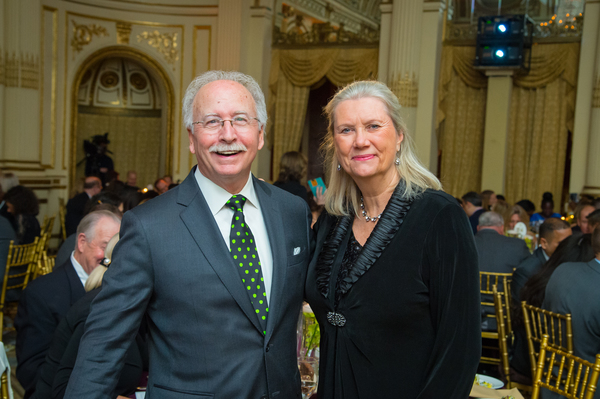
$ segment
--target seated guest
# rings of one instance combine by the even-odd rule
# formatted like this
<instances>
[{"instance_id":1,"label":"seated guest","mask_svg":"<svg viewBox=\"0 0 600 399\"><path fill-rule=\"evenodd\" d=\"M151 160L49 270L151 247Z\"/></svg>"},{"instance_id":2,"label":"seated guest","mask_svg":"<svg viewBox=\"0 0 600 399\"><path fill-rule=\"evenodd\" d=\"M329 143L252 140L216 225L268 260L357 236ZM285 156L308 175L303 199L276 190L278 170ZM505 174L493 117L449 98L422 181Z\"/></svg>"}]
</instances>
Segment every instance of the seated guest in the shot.
<instances>
[{"instance_id":1,"label":"seated guest","mask_svg":"<svg viewBox=\"0 0 600 399\"><path fill-rule=\"evenodd\" d=\"M531 201L527 199L524 199L519 201L514 205L518 205L520 206L524 209L530 219L535 212L535 205Z\"/></svg>"},{"instance_id":2,"label":"seated guest","mask_svg":"<svg viewBox=\"0 0 600 399\"><path fill-rule=\"evenodd\" d=\"M573 354L593 363L597 353L600 353L600 307L596 305L600 302L600 246L600 229L595 229L592 234L591 243L595 257L587 262L571 262L561 264L551 276L548 282L542 307L553 312L564 314L571 314L572 318L573 340ZM562 396L546 390L542 394L544 399L558 398ZM594 397L600 397L597 392Z\"/></svg>"},{"instance_id":3,"label":"seated guest","mask_svg":"<svg viewBox=\"0 0 600 399\"><path fill-rule=\"evenodd\" d=\"M51 273L40 277L30 283L22 293L14 324L17 332L16 348L17 362L17 378L25 390L25 399L33 394L39 375L40 367L44 360L54 332L57 326L72 305L85 294L84 285L91 271L104 260L104 251L111 237L118 233L120 226L120 217L108 211L98 211L89 214L83 218L77 229L77 243L70 259Z\"/></svg>"},{"instance_id":4,"label":"seated guest","mask_svg":"<svg viewBox=\"0 0 600 399\"><path fill-rule=\"evenodd\" d=\"M485 190L480 193L480 194L482 201L482 207L485 211L492 210L492 207L496 204L497 200L497 197L493 190Z\"/></svg>"},{"instance_id":5,"label":"seated guest","mask_svg":"<svg viewBox=\"0 0 600 399\"><path fill-rule=\"evenodd\" d=\"M131 170L127 172L127 177L126 184L128 188L133 189L137 191L139 188L137 185L137 174L135 171Z\"/></svg>"},{"instance_id":6,"label":"seated guest","mask_svg":"<svg viewBox=\"0 0 600 399\"><path fill-rule=\"evenodd\" d=\"M497 200L494 205L490 208L490 210L499 214L503 217L504 221L505 230L509 230L509 219L510 221L509 215L512 208L506 201L502 200Z\"/></svg>"},{"instance_id":7,"label":"seated guest","mask_svg":"<svg viewBox=\"0 0 600 399\"><path fill-rule=\"evenodd\" d=\"M121 218L124 204L122 199L114 193L103 191L89 199L83 210L83 217L93 211L100 210L107 210L113 212ZM77 234L73 233L72 235L69 235L61 245L58 251L56 259L56 265L61 265L67 261L70 257L72 252L75 247L77 239ZM101 205L111 205L103 208Z\"/></svg>"},{"instance_id":8,"label":"seated guest","mask_svg":"<svg viewBox=\"0 0 600 399\"><path fill-rule=\"evenodd\" d=\"M85 177L85 179L82 193L76 195L68 201L66 206L65 225L66 235L68 236L74 234L81 219L85 216L84 209L86 204L91 197L100 193L102 189L102 182L98 177L92 176Z\"/></svg>"},{"instance_id":9,"label":"seated guest","mask_svg":"<svg viewBox=\"0 0 600 399\"><path fill-rule=\"evenodd\" d=\"M479 271L502 273L510 273L525 259L530 255L528 248L524 241L517 238L507 237L503 235L504 231L504 220L500 214L493 212L485 212L480 216L477 234L475 236L475 242L479 256ZM496 325L493 319L486 315L495 313L493 308L482 309L484 316L482 329L489 330L495 330ZM493 298L489 297L482 297L482 301L489 302L493 302ZM482 281L482 285L487 282Z\"/></svg>"},{"instance_id":10,"label":"seated guest","mask_svg":"<svg viewBox=\"0 0 600 399\"><path fill-rule=\"evenodd\" d=\"M590 230L590 231L594 231L600 224L600 209L596 209L587 216L588 225Z\"/></svg>"},{"instance_id":11,"label":"seated guest","mask_svg":"<svg viewBox=\"0 0 600 399\"><path fill-rule=\"evenodd\" d=\"M307 193L307 189L301 182L306 178L307 166L308 162L305 155L296 151L290 151L282 155L280 163L280 171L278 179L273 185L302 198L308 203Z\"/></svg>"},{"instance_id":12,"label":"seated guest","mask_svg":"<svg viewBox=\"0 0 600 399\"><path fill-rule=\"evenodd\" d=\"M11 223L17 237L18 244L28 244L34 242L35 238L39 236L41 231L39 223L36 216L39 212L39 205L37 197L32 190L26 187L20 185L10 189L5 193L4 198L9 215L8 219Z\"/></svg>"},{"instance_id":13,"label":"seated guest","mask_svg":"<svg viewBox=\"0 0 600 399\"><path fill-rule=\"evenodd\" d=\"M539 272L543 266L554 253L559 244L566 238L572 235L571 229L568 223L560 219L552 218L546 220L540 225L539 232L540 245L534 252L534 253L522 262L513 273L511 288L512 301L513 307L521 307L520 292L530 278ZM519 382L530 384L530 373L529 354L525 329L523 325L514 326L513 356L510 362L511 367L519 374L523 375L526 379ZM512 379L519 378L513 374Z\"/></svg>"},{"instance_id":14,"label":"seated guest","mask_svg":"<svg viewBox=\"0 0 600 399\"><path fill-rule=\"evenodd\" d=\"M544 192L541 204L541 212L533 214L530 219L530 223L535 229L537 231L538 226L542 224L545 219L550 218L559 218L562 216L554 211L554 206L553 195L549 192Z\"/></svg>"},{"instance_id":15,"label":"seated guest","mask_svg":"<svg viewBox=\"0 0 600 399\"><path fill-rule=\"evenodd\" d=\"M74 304L57 327L44 362L40 370L40 376L33 395L30 399L62 399L78 353L79 343L84 332L84 326L90 311L91 303L99 292L103 277L112 256L112 251L119 238L118 233L109 242L105 251L105 261L94 269L86 282L85 287L86 292L85 296ZM115 392L124 396L118 396L119 399L135 391L147 361L146 346L140 334L136 338L136 344L130 347Z\"/></svg>"},{"instance_id":16,"label":"seated guest","mask_svg":"<svg viewBox=\"0 0 600 399\"><path fill-rule=\"evenodd\" d=\"M576 224L573 228L573 232L576 233L589 234L594 230L589 227L587 216L597 209L592 205L591 201L582 199L577 205L574 212L574 217Z\"/></svg>"},{"instance_id":17,"label":"seated guest","mask_svg":"<svg viewBox=\"0 0 600 399\"><path fill-rule=\"evenodd\" d=\"M572 232L568 223L560 219L551 218L544 221L540 226L539 233L540 245L534 252L534 253L522 262L513 273L512 283L511 287L513 300L516 303L520 303L520 291L531 277L539 272L543 266L553 254L560 243L566 238L571 236Z\"/></svg>"},{"instance_id":18,"label":"seated guest","mask_svg":"<svg viewBox=\"0 0 600 399\"><path fill-rule=\"evenodd\" d=\"M482 201L481 197L477 192L471 191L462 196L462 202L463 208L467 214L473 233L476 234L480 215L484 213L485 211L482 206Z\"/></svg>"},{"instance_id":19,"label":"seated guest","mask_svg":"<svg viewBox=\"0 0 600 399\"><path fill-rule=\"evenodd\" d=\"M160 195L163 194L168 191L169 184L163 179L161 177L154 182L154 188L156 192Z\"/></svg>"},{"instance_id":20,"label":"seated guest","mask_svg":"<svg viewBox=\"0 0 600 399\"><path fill-rule=\"evenodd\" d=\"M508 224L508 230L512 230L515 228L516 224L520 222L524 223L527 228L529 228L529 223L530 219L527 213L524 208L519 205L514 205L510 210L510 216Z\"/></svg>"}]
</instances>

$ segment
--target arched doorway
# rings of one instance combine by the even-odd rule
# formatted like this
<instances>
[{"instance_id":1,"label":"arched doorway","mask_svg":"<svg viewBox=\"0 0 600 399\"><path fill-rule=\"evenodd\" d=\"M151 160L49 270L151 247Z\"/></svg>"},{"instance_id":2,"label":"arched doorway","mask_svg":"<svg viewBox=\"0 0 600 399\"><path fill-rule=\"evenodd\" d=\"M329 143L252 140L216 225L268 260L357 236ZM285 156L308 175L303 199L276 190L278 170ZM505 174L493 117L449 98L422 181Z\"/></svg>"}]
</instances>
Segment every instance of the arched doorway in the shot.
<instances>
[{"instance_id":1,"label":"arched doorway","mask_svg":"<svg viewBox=\"0 0 600 399\"><path fill-rule=\"evenodd\" d=\"M92 55L79 67L72 86L70 187L75 186L84 175L86 154L83 143L94 136L107 132L115 168L120 174L123 181L128 170L135 170L138 174L138 186L142 187L153 182L159 176L172 173L173 134L174 128L174 96L172 86L165 71L152 59L139 51L125 47L113 47L100 50Z\"/></svg>"}]
</instances>

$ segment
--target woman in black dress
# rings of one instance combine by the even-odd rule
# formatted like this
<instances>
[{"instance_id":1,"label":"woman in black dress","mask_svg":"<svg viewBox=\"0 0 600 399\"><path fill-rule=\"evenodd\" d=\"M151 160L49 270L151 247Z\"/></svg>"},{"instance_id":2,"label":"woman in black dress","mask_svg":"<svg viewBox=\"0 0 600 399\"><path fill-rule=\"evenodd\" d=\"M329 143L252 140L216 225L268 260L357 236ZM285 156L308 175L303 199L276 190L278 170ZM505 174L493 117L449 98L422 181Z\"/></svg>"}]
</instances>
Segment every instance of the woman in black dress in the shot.
<instances>
[{"instance_id":1,"label":"woman in black dress","mask_svg":"<svg viewBox=\"0 0 600 399\"><path fill-rule=\"evenodd\" d=\"M372 81L352 83L337 93L325 109L329 119L328 133L324 145L327 167L332 169L326 197L326 209L315 226L317 245L307 276L306 295L321 328L318 399L399 398L467 398L472 386L481 351L479 287L477 254L470 226L464 212L454 198L442 192L440 183L417 159L399 113L400 106L396 97L384 84Z\"/></svg>"}]
</instances>

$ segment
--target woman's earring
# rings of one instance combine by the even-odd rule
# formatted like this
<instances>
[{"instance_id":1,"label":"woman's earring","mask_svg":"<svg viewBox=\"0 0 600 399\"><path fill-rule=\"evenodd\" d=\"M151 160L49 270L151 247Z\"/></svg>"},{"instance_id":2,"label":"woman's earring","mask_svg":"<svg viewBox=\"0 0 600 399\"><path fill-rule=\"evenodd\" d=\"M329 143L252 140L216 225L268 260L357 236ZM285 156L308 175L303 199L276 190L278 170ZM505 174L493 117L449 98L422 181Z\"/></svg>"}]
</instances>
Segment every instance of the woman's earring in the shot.
<instances>
[{"instance_id":1,"label":"woman's earring","mask_svg":"<svg viewBox=\"0 0 600 399\"><path fill-rule=\"evenodd\" d=\"M400 164L400 160L398 156L395 160L395 165L399 165Z\"/></svg>"},{"instance_id":2,"label":"woman's earring","mask_svg":"<svg viewBox=\"0 0 600 399\"><path fill-rule=\"evenodd\" d=\"M341 169L341 166L338 162L337 169L338 173Z\"/></svg>"}]
</instances>

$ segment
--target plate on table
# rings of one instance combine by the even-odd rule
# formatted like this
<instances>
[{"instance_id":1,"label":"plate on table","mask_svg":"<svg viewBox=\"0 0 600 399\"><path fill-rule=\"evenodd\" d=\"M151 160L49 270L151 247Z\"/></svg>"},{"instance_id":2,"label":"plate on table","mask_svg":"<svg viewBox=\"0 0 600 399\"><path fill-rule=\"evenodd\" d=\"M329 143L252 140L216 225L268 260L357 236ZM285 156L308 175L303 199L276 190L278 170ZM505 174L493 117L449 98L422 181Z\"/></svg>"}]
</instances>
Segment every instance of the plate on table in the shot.
<instances>
[{"instance_id":1,"label":"plate on table","mask_svg":"<svg viewBox=\"0 0 600 399\"><path fill-rule=\"evenodd\" d=\"M493 389L499 389L503 387L504 386L503 382L498 379L485 375L477 374L476 373L476 377L480 383L479 385L487 387ZM486 383L491 385L492 386L485 385L481 383Z\"/></svg>"}]
</instances>

